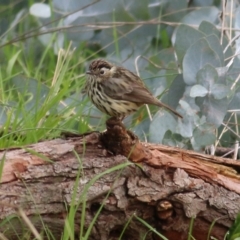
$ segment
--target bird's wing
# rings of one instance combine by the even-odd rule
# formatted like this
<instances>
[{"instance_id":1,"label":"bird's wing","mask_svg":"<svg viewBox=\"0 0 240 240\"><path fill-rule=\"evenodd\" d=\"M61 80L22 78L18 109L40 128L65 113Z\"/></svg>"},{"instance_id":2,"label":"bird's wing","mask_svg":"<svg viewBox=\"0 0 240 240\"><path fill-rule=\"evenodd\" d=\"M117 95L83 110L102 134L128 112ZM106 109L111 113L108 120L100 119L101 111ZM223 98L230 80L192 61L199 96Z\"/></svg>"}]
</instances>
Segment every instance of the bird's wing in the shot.
<instances>
[{"instance_id":1,"label":"bird's wing","mask_svg":"<svg viewBox=\"0 0 240 240\"><path fill-rule=\"evenodd\" d=\"M151 94L147 88L137 82L136 83L131 81L132 82L123 81L123 79L117 78L111 78L107 80L106 80L102 83L104 86L104 90L105 94L111 98L118 100L123 100L137 103L148 104L152 104L159 105L159 101Z\"/></svg>"},{"instance_id":2,"label":"bird's wing","mask_svg":"<svg viewBox=\"0 0 240 240\"><path fill-rule=\"evenodd\" d=\"M118 100L122 100L141 104L151 104L156 105L160 107L163 107L169 110L179 117L182 118L182 116L177 112L169 106L161 102L151 94L151 93L142 83L129 81L127 83L127 80L123 81L122 79L118 78L111 78L103 81L104 89L105 94L111 98Z\"/></svg>"}]
</instances>

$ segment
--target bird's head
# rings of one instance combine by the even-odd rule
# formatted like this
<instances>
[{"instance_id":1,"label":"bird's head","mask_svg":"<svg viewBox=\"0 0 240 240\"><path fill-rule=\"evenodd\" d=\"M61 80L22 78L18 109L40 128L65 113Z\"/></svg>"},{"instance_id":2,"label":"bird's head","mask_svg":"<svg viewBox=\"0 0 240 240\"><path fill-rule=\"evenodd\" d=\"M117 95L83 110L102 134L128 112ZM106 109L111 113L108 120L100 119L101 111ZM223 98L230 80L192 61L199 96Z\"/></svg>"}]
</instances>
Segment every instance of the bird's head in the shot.
<instances>
[{"instance_id":1,"label":"bird's head","mask_svg":"<svg viewBox=\"0 0 240 240\"><path fill-rule=\"evenodd\" d=\"M90 64L89 69L86 73L87 74L93 76L95 76L97 81L101 81L100 82L111 77L115 74L116 70L116 66L104 60L100 59L99 60L95 60Z\"/></svg>"}]
</instances>

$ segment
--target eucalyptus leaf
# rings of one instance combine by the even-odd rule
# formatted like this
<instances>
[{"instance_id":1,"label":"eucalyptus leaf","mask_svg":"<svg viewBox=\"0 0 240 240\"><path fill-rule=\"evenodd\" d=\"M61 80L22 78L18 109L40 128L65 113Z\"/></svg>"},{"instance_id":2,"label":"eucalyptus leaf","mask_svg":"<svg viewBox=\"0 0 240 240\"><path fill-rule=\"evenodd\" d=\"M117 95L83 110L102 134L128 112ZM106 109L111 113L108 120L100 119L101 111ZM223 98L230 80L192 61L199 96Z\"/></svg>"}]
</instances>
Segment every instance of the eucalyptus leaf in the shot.
<instances>
[{"instance_id":1,"label":"eucalyptus leaf","mask_svg":"<svg viewBox=\"0 0 240 240\"><path fill-rule=\"evenodd\" d=\"M194 121L189 117L190 118L185 118L183 121L179 122L176 130L177 133L181 134L181 136L186 138L190 138L192 137L193 131L195 127Z\"/></svg>"},{"instance_id":2,"label":"eucalyptus leaf","mask_svg":"<svg viewBox=\"0 0 240 240\"><path fill-rule=\"evenodd\" d=\"M165 133L169 130L173 132L175 132L176 126L176 119L170 113L166 111L161 109L155 114L152 121L150 125L149 134L149 141L151 142L158 143L162 143Z\"/></svg>"},{"instance_id":3,"label":"eucalyptus leaf","mask_svg":"<svg viewBox=\"0 0 240 240\"><path fill-rule=\"evenodd\" d=\"M168 130L164 136L163 143L162 143L163 145L172 146L177 146L175 147L187 149L190 147L187 141L184 141L181 135L175 134L170 131L169 132Z\"/></svg>"},{"instance_id":4,"label":"eucalyptus leaf","mask_svg":"<svg viewBox=\"0 0 240 240\"><path fill-rule=\"evenodd\" d=\"M192 87L190 92L190 96L194 98L197 97L203 97L207 95L208 91L206 88L201 85L197 84L193 86Z\"/></svg>"},{"instance_id":5,"label":"eucalyptus leaf","mask_svg":"<svg viewBox=\"0 0 240 240\"><path fill-rule=\"evenodd\" d=\"M148 137L149 131L149 129L151 122L149 118L147 118L142 121L136 126L132 129L137 136L138 136L141 141L147 141L149 136Z\"/></svg>"},{"instance_id":6,"label":"eucalyptus leaf","mask_svg":"<svg viewBox=\"0 0 240 240\"><path fill-rule=\"evenodd\" d=\"M154 96L158 96L162 94L165 90L167 88L166 79L165 74L166 76L166 70L162 69L164 70L160 70L156 76L145 80L144 81L149 90L150 88L151 92Z\"/></svg>"},{"instance_id":7,"label":"eucalyptus leaf","mask_svg":"<svg viewBox=\"0 0 240 240\"><path fill-rule=\"evenodd\" d=\"M74 41L78 41L79 43L80 39L82 41L89 40L93 37L94 33L94 30L92 29L86 29L85 25L87 25L91 23L94 24L94 18L90 17L79 16L73 19L70 19L71 15L70 15L63 21L64 26L69 26L74 25L74 31L70 28L65 31L67 35L68 38ZM78 26L80 27L77 27Z\"/></svg>"},{"instance_id":8,"label":"eucalyptus leaf","mask_svg":"<svg viewBox=\"0 0 240 240\"><path fill-rule=\"evenodd\" d=\"M198 111L199 112L200 112L200 108L196 103L196 98L194 98L190 97L190 93L191 89L192 86L187 86L185 89L185 91L182 98L180 99L179 103L182 109L183 108L188 114L192 115L196 115ZM187 102L187 106L186 104Z\"/></svg>"},{"instance_id":9,"label":"eucalyptus leaf","mask_svg":"<svg viewBox=\"0 0 240 240\"><path fill-rule=\"evenodd\" d=\"M203 20L199 26L198 30L202 32L207 36L212 35L214 35L218 37L219 40L220 38L221 33L220 32L213 23L204 20L204 22Z\"/></svg>"},{"instance_id":10,"label":"eucalyptus leaf","mask_svg":"<svg viewBox=\"0 0 240 240\"><path fill-rule=\"evenodd\" d=\"M52 2L53 8L59 11L66 13L73 11L75 11L79 9L79 11L84 9L88 3L86 1L72 0L64 1L66 0L53 0ZM92 5L95 6L95 4Z\"/></svg>"},{"instance_id":11,"label":"eucalyptus leaf","mask_svg":"<svg viewBox=\"0 0 240 240\"><path fill-rule=\"evenodd\" d=\"M149 63L149 65L147 69L151 71L152 72L158 72L160 67L167 66L168 66L170 62L176 64L175 59L176 61L174 53L171 48L166 48L164 49L163 49L157 53L156 53L149 58L150 61L158 66L159 67L154 66L153 64Z\"/></svg>"},{"instance_id":12,"label":"eucalyptus leaf","mask_svg":"<svg viewBox=\"0 0 240 240\"><path fill-rule=\"evenodd\" d=\"M218 81L218 74L215 68L208 64L201 69L197 72L197 82L201 85L203 86L210 91L211 91L211 87L214 86L212 85Z\"/></svg>"},{"instance_id":13,"label":"eucalyptus leaf","mask_svg":"<svg viewBox=\"0 0 240 240\"><path fill-rule=\"evenodd\" d=\"M207 146L213 144L216 139L215 132L215 127L207 123L206 123L200 127L195 128L195 129L193 132L193 136L191 140L192 145L195 151L196 150L201 150Z\"/></svg>"},{"instance_id":14,"label":"eucalyptus leaf","mask_svg":"<svg viewBox=\"0 0 240 240\"><path fill-rule=\"evenodd\" d=\"M220 15L220 11L217 7L213 6L209 6L209 7L200 8L194 11L189 12L188 14L183 17L182 22L186 24L198 25L201 24L202 21L206 21L211 22L213 23L217 21L218 17L219 13Z\"/></svg>"},{"instance_id":15,"label":"eucalyptus leaf","mask_svg":"<svg viewBox=\"0 0 240 240\"><path fill-rule=\"evenodd\" d=\"M21 76L15 76L11 81L11 83L19 94L20 94L22 99L26 98L25 99L25 105L26 111L30 111L31 110L36 111L36 109L41 108L44 103L45 99L48 95L50 91L48 87L39 81L35 79L29 78L25 78Z\"/></svg>"},{"instance_id":16,"label":"eucalyptus leaf","mask_svg":"<svg viewBox=\"0 0 240 240\"><path fill-rule=\"evenodd\" d=\"M147 0L135 1L137 0L127 0L129 1L125 1L125 8L127 11L128 12L132 14L130 15L133 15L135 19L144 20L148 20L150 17L148 9L148 5L149 1Z\"/></svg>"},{"instance_id":17,"label":"eucalyptus leaf","mask_svg":"<svg viewBox=\"0 0 240 240\"><path fill-rule=\"evenodd\" d=\"M185 90L185 85L182 74L178 74L174 79L167 93L163 95L162 100L161 98L162 102L163 102L167 104L173 108L176 109L179 104L179 101L182 97Z\"/></svg>"},{"instance_id":18,"label":"eucalyptus leaf","mask_svg":"<svg viewBox=\"0 0 240 240\"><path fill-rule=\"evenodd\" d=\"M163 2L162 11L162 19L165 21L179 22L186 14L187 12L187 8L188 4L187 1L171 0L167 0L169 1L161 1L159 2Z\"/></svg>"},{"instance_id":19,"label":"eucalyptus leaf","mask_svg":"<svg viewBox=\"0 0 240 240\"><path fill-rule=\"evenodd\" d=\"M210 6L213 4L213 0L193 0L192 3L192 5L197 7Z\"/></svg>"},{"instance_id":20,"label":"eucalyptus leaf","mask_svg":"<svg viewBox=\"0 0 240 240\"><path fill-rule=\"evenodd\" d=\"M219 38L215 35L212 34L212 35L207 36L206 39L208 43L210 48L217 54L221 62L221 66L224 66L225 62L224 64L224 59L223 48L220 44L220 42Z\"/></svg>"},{"instance_id":21,"label":"eucalyptus leaf","mask_svg":"<svg viewBox=\"0 0 240 240\"><path fill-rule=\"evenodd\" d=\"M229 95L230 89L228 86L221 84L214 84L211 89L211 93L215 99L219 100L224 98L227 97L228 93Z\"/></svg>"},{"instance_id":22,"label":"eucalyptus leaf","mask_svg":"<svg viewBox=\"0 0 240 240\"><path fill-rule=\"evenodd\" d=\"M216 69L218 75L218 79L217 82L223 84L227 85L228 84L227 82L227 78L229 78L229 68L227 67L221 67L219 68L215 68L215 71Z\"/></svg>"},{"instance_id":23,"label":"eucalyptus leaf","mask_svg":"<svg viewBox=\"0 0 240 240\"><path fill-rule=\"evenodd\" d=\"M47 18L49 18L51 15L51 10L49 5L44 3L34 3L30 8L29 13L30 11L30 14L36 17Z\"/></svg>"},{"instance_id":24,"label":"eucalyptus leaf","mask_svg":"<svg viewBox=\"0 0 240 240\"><path fill-rule=\"evenodd\" d=\"M236 91L229 105L229 109L232 110L238 110L238 112L236 113L240 114L240 103L239 105L240 101L240 89L238 89L237 93Z\"/></svg>"},{"instance_id":25,"label":"eucalyptus leaf","mask_svg":"<svg viewBox=\"0 0 240 240\"><path fill-rule=\"evenodd\" d=\"M194 43L187 51L184 57L183 62L183 74L184 80L188 85L192 85L197 83L197 79L196 79L198 71L208 64L213 66L214 67L221 67L221 60L220 60L218 55L210 48L208 43L206 39L203 38Z\"/></svg>"},{"instance_id":26,"label":"eucalyptus leaf","mask_svg":"<svg viewBox=\"0 0 240 240\"><path fill-rule=\"evenodd\" d=\"M184 116L182 121L178 121L177 127L176 128L176 132L180 134L184 137L188 138L192 137L193 131L195 127L195 124L199 119L198 115L197 115L195 110L190 106L189 102L183 101L185 100L180 100L180 104L181 108L185 114L182 115Z\"/></svg>"},{"instance_id":27,"label":"eucalyptus leaf","mask_svg":"<svg viewBox=\"0 0 240 240\"><path fill-rule=\"evenodd\" d=\"M199 99L204 101L199 101L196 98L196 102L199 106L201 110L203 115L206 116L207 122L208 122L215 125L215 127L219 127L221 125L224 118L227 112L228 104L228 99L226 98L219 99L215 99L212 95L208 95L204 98Z\"/></svg>"},{"instance_id":28,"label":"eucalyptus leaf","mask_svg":"<svg viewBox=\"0 0 240 240\"><path fill-rule=\"evenodd\" d=\"M172 40L174 44L176 52L178 57L178 61L181 63L186 52L189 47L197 41L205 36L203 33L187 25L183 24L181 24L176 30Z\"/></svg>"}]
</instances>

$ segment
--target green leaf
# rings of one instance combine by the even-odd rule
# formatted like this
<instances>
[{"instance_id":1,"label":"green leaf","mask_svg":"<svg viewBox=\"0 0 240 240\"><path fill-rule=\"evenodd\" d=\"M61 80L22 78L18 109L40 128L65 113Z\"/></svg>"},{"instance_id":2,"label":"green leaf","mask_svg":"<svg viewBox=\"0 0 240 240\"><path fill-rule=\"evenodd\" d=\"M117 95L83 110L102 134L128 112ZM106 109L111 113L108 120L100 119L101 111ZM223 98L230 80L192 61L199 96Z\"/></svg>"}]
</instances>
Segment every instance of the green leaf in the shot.
<instances>
[{"instance_id":1,"label":"green leaf","mask_svg":"<svg viewBox=\"0 0 240 240\"><path fill-rule=\"evenodd\" d=\"M6 123L7 119L7 111L8 113L7 107L1 106L0 107L0 125L4 125Z\"/></svg>"},{"instance_id":2,"label":"green leaf","mask_svg":"<svg viewBox=\"0 0 240 240\"><path fill-rule=\"evenodd\" d=\"M210 47L218 56L221 62L221 66L224 66L224 59L223 48L220 44L220 42L219 38L215 35L210 35L206 37L206 39Z\"/></svg>"},{"instance_id":3,"label":"green leaf","mask_svg":"<svg viewBox=\"0 0 240 240\"><path fill-rule=\"evenodd\" d=\"M236 92L235 93L229 105L229 109L239 109L240 107L239 105L240 101L240 89Z\"/></svg>"},{"instance_id":4,"label":"green leaf","mask_svg":"<svg viewBox=\"0 0 240 240\"><path fill-rule=\"evenodd\" d=\"M182 110L185 112L183 120L178 122L178 124L176 128L176 132L180 134L184 137L188 138L192 137L193 131L196 125L196 121L197 123L199 121L199 117L196 113L196 112L190 105L188 99L185 99L188 101L182 100L179 101Z\"/></svg>"},{"instance_id":5,"label":"green leaf","mask_svg":"<svg viewBox=\"0 0 240 240\"><path fill-rule=\"evenodd\" d=\"M162 18L164 21L179 22L180 22L182 18L186 15L187 11L188 3L187 1L171 0L167 0L169 1L149 1L152 2L158 2L160 3L162 7L162 11L163 15ZM140 0L139 2L141 2Z\"/></svg>"},{"instance_id":6,"label":"green leaf","mask_svg":"<svg viewBox=\"0 0 240 240\"><path fill-rule=\"evenodd\" d=\"M186 52L189 47L197 41L205 36L203 33L187 25L181 24L176 30L176 37L174 45L178 57L178 61L181 63Z\"/></svg>"},{"instance_id":7,"label":"green leaf","mask_svg":"<svg viewBox=\"0 0 240 240\"><path fill-rule=\"evenodd\" d=\"M211 89L211 94L212 94L214 98L219 100L224 98L227 97L228 93L229 95L230 89L228 86L221 84L214 84Z\"/></svg>"},{"instance_id":8,"label":"green leaf","mask_svg":"<svg viewBox=\"0 0 240 240\"><path fill-rule=\"evenodd\" d=\"M204 33L206 36L213 35L213 34L217 36L219 40L221 34L219 30L217 29L215 25L209 22L204 20L204 22L203 20L199 26L198 30Z\"/></svg>"},{"instance_id":9,"label":"green leaf","mask_svg":"<svg viewBox=\"0 0 240 240\"><path fill-rule=\"evenodd\" d=\"M150 125L149 134L149 141L151 142L158 143L162 143L162 141L166 132L169 130L175 132L176 126L176 121L174 117L168 112L162 109L155 114L152 121Z\"/></svg>"},{"instance_id":10,"label":"green leaf","mask_svg":"<svg viewBox=\"0 0 240 240\"><path fill-rule=\"evenodd\" d=\"M197 84L193 86L190 91L190 96L194 98L197 97L203 97L207 95L208 91L206 88L201 85Z\"/></svg>"},{"instance_id":11,"label":"green leaf","mask_svg":"<svg viewBox=\"0 0 240 240\"><path fill-rule=\"evenodd\" d=\"M148 20L150 16L149 15L148 7L149 1L147 0L138 1L132 0L128 0L127 3L127 12L128 12L137 19L142 20Z\"/></svg>"},{"instance_id":12,"label":"green leaf","mask_svg":"<svg viewBox=\"0 0 240 240\"><path fill-rule=\"evenodd\" d=\"M215 68L208 64L201 69L197 72L197 78L196 76L197 82L197 83L203 86L207 89L211 90L211 88L216 81L217 83L218 77L218 73L215 69Z\"/></svg>"},{"instance_id":13,"label":"green leaf","mask_svg":"<svg viewBox=\"0 0 240 240\"><path fill-rule=\"evenodd\" d=\"M226 239L229 240L237 240L235 239L240 238L240 214L238 214L233 224L229 230L228 234Z\"/></svg>"},{"instance_id":14,"label":"green leaf","mask_svg":"<svg viewBox=\"0 0 240 240\"><path fill-rule=\"evenodd\" d=\"M217 7L213 6L208 7L200 8L194 11L189 12L182 20L183 23L188 24L197 25L201 24L202 21L206 21L214 23L215 22L216 22L219 15L220 11Z\"/></svg>"},{"instance_id":15,"label":"green leaf","mask_svg":"<svg viewBox=\"0 0 240 240\"><path fill-rule=\"evenodd\" d=\"M197 73L197 79L198 83L199 83L207 89L208 89L209 95L211 95L216 99L220 100L221 99L227 97L230 91L230 89L227 85L223 84L219 84L220 80L222 83L226 82L226 74L225 70L227 69L223 68L216 69L209 64L205 66ZM206 95L200 95L198 97L203 97ZM221 76L221 78L219 78L219 73ZM192 95L190 93L191 97L195 97ZM196 97L197 97L196 95L194 96Z\"/></svg>"},{"instance_id":16,"label":"green leaf","mask_svg":"<svg viewBox=\"0 0 240 240\"><path fill-rule=\"evenodd\" d=\"M12 74L12 70L15 63L18 57L22 50L19 50L19 51L15 53L9 61L8 63L7 70L7 74L10 76Z\"/></svg>"},{"instance_id":17,"label":"green leaf","mask_svg":"<svg viewBox=\"0 0 240 240\"><path fill-rule=\"evenodd\" d=\"M175 108L178 106L179 102L179 101L182 97L184 93L185 89L185 85L182 74L180 74L176 76L171 85L169 88L168 92L165 94L164 95L162 99L161 98L162 102L166 103L173 108Z\"/></svg>"},{"instance_id":18,"label":"green leaf","mask_svg":"<svg viewBox=\"0 0 240 240\"><path fill-rule=\"evenodd\" d=\"M133 132L138 136L140 140L145 141L148 139L149 128L151 123L149 118L147 118L145 119L139 123L136 127L133 128Z\"/></svg>"},{"instance_id":19,"label":"green leaf","mask_svg":"<svg viewBox=\"0 0 240 240\"><path fill-rule=\"evenodd\" d=\"M228 100L227 98L223 98L219 100L215 99L212 95L208 95L204 98L200 100L204 100L202 101L198 101L198 98L196 102L199 106L202 111L202 113L205 117L206 115L207 122L208 122L215 125L215 127L219 127L221 124L226 114L228 105Z\"/></svg>"},{"instance_id":20,"label":"green leaf","mask_svg":"<svg viewBox=\"0 0 240 240\"><path fill-rule=\"evenodd\" d=\"M212 125L208 123L205 123L205 124L198 126L193 132L193 136L191 140L192 145L195 150L202 150L205 146L213 144L216 138L215 133L215 126Z\"/></svg>"},{"instance_id":21,"label":"green leaf","mask_svg":"<svg viewBox=\"0 0 240 240\"><path fill-rule=\"evenodd\" d=\"M183 62L183 72L184 80L188 85L192 85L197 83L197 79L196 79L198 71L208 64L213 66L214 67L220 67L221 65L221 60L220 60L218 55L210 48L208 43L206 39L204 38L199 40L190 47L187 51L184 57Z\"/></svg>"},{"instance_id":22,"label":"green leaf","mask_svg":"<svg viewBox=\"0 0 240 240\"><path fill-rule=\"evenodd\" d=\"M38 80L30 78L25 78L21 76L16 76L11 81L13 85L23 99L26 98L25 104L26 110L34 109L32 110L35 111L43 106L42 105L44 102L46 97L49 93L49 88Z\"/></svg>"}]
</instances>

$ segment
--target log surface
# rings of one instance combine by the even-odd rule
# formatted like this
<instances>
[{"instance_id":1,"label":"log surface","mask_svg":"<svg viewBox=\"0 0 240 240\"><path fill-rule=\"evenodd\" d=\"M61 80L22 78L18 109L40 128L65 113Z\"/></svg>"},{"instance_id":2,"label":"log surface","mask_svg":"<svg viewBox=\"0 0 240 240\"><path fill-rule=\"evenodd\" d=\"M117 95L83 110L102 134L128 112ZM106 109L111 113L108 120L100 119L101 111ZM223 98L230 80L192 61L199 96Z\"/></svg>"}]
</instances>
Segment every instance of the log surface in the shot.
<instances>
[{"instance_id":1,"label":"log surface","mask_svg":"<svg viewBox=\"0 0 240 240\"><path fill-rule=\"evenodd\" d=\"M118 239L122 232L125 225L128 224L124 233L124 239L139 239L147 233L146 239L157 239L156 234L140 222L139 217L169 239L186 239L191 218L195 218L193 236L197 239L206 239L211 223L217 220L210 235L222 240L240 209L240 178L239 174L240 164L236 161L228 160L221 158L161 145L141 143L130 133L120 125L114 124L107 129L111 132L110 141L106 143L109 136L96 133L83 136L52 140L38 143L18 149L3 150L0 154L0 158L3 164L0 189L1 194L0 201L1 205L0 218L5 219L10 216L18 216L21 208L39 232L43 227L43 221L56 236L60 236L67 213L72 205L77 206L75 222L75 235L79 234L81 214L85 210L84 230L87 230L100 208L100 213L91 231L91 239ZM0 226L0 231L13 240L17 232L20 236L27 227L18 219L12 218L9 225L5 224ZM113 128L116 128L117 134L126 134L125 138L119 138L113 143ZM109 147L110 142L114 146L112 153L100 147L104 143ZM86 207L82 210L82 204L86 200ZM123 151L123 156L115 151ZM19 227L22 223L25 227Z\"/></svg>"}]
</instances>

